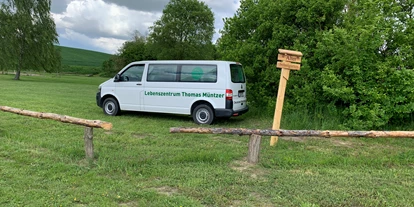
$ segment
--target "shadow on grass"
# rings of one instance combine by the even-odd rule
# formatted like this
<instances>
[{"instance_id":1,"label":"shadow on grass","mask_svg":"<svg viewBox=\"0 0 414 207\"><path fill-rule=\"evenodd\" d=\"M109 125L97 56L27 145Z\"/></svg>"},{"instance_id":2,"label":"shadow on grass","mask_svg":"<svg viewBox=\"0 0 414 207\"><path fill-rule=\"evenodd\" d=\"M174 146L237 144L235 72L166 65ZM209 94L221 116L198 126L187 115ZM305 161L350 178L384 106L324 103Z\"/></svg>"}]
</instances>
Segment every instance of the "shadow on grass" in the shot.
<instances>
[{"instance_id":1,"label":"shadow on grass","mask_svg":"<svg viewBox=\"0 0 414 207\"><path fill-rule=\"evenodd\" d=\"M131 117L138 117L145 118L156 119L160 121L166 121L170 120L184 122L190 122L194 123L191 115L185 115L173 114L163 113L145 112L123 111L119 114L122 116ZM244 119L237 117L233 117L229 118L216 118L212 124L212 125L209 126L215 126L232 124L237 124L241 123L245 120ZM210 125L194 125L196 126L203 127L207 127Z\"/></svg>"}]
</instances>

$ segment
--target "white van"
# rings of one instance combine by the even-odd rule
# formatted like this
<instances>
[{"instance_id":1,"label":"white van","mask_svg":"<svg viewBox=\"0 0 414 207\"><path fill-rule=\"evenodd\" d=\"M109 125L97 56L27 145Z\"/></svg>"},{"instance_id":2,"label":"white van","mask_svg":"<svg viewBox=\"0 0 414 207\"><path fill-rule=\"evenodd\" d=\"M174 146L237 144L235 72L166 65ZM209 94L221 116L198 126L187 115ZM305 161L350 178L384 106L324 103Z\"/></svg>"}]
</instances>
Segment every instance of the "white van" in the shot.
<instances>
[{"instance_id":1,"label":"white van","mask_svg":"<svg viewBox=\"0 0 414 207\"><path fill-rule=\"evenodd\" d=\"M126 111L137 111L192 115L195 123L200 124L211 124L216 117L229 117L242 115L248 111L246 99L246 81L242 65L236 62L222 61L141 61L130 63L125 67L114 77L103 83L99 86L99 90L96 96L97 105L102 108L105 114L110 115L117 115L121 110Z\"/></svg>"}]
</instances>

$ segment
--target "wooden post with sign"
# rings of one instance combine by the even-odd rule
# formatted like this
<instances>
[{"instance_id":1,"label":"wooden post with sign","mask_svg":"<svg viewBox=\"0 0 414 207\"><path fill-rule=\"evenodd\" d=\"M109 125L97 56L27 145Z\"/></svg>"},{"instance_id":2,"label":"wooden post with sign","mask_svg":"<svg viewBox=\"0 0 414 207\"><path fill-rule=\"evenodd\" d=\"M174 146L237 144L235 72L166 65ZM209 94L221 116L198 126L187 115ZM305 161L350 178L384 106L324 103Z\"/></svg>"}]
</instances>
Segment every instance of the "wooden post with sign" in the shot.
<instances>
[{"instance_id":1,"label":"wooden post with sign","mask_svg":"<svg viewBox=\"0 0 414 207\"><path fill-rule=\"evenodd\" d=\"M278 60L281 62L277 62L277 68L282 68L279 85L277 98L275 110L274 119L272 129L276 130L280 129L280 124L283 106L285 93L287 82L289 78L290 70L300 70L301 65L295 63L301 63L302 56L303 56L301 52L281 49L279 49ZM274 146L278 140L278 136L272 136L270 142L270 146Z\"/></svg>"}]
</instances>

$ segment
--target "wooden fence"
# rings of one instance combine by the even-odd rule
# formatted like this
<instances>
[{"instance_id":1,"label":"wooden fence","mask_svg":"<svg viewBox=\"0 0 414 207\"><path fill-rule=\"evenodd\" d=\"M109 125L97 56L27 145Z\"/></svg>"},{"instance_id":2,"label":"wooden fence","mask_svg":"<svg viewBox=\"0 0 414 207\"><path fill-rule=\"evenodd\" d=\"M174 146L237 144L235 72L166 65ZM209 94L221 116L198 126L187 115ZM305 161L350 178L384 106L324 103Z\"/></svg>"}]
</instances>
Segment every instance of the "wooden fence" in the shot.
<instances>
[{"instance_id":1,"label":"wooden fence","mask_svg":"<svg viewBox=\"0 0 414 207\"><path fill-rule=\"evenodd\" d=\"M89 120L63 115L51 113L38 112L9 107L7 106L0 106L0 110L6 112L27 116L43 119L49 119L61 122L85 126L84 134L85 150L86 158L93 159L94 155L93 136L93 128L101 128L105 130L112 130L112 123L102 121L98 120Z\"/></svg>"},{"instance_id":2,"label":"wooden fence","mask_svg":"<svg viewBox=\"0 0 414 207\"><path fill-rule=\"evenodd\" d=\"M170 133L188 133L211 134L225 134L246 135L250 135L250 139L248 148L248 154L247 159L249 163L257 163L259 159L261 136L273 136L304 137L306 136L311 137L322 137L326 138L337 137L352 137L383 138L414 138L414 131L333 131L327 130L323 131L317 130L268 130L256 129L234 128L185 128L175 127L170 129Z\"/></svg>"}]
</instances>

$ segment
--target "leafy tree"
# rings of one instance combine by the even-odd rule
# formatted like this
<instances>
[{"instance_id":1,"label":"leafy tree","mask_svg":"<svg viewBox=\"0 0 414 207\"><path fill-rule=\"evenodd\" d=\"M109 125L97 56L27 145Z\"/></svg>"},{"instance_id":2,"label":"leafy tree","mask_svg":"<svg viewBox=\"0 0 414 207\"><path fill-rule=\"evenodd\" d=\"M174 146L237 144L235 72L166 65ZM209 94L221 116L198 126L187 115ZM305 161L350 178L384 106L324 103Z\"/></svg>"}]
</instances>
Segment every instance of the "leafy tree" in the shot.
<instances>
[{"instance_id":1,"label":"leafy tree","mask_svg":"<svg viewBox=\"0 0 414 207\"><path fill-rule=\"evenodd\" d=\"M132 39L124 43L119 49L117 54L108 60L104 62L102 66L103 72L102 76L113 76L121 69L126 65L134 61L148 60L155 59L151 55L149 47L149 43L147 42L146 38L136 31Z\"/></svg>"},{"instance_id":2,"label":"leafy tree","mask_svg":"<svg viewBox=\"0 0 414 207\"><path fill-rule=\"evenodd\" d=\"M306 1L294 0L243 0L235 16L226 20L218 46L220 54L223 58L239 61L245 66L248 78L249 98L254 105L273 108L280 71L275 66L279 48L298 50L304 53L301 70L290 77L287 96L287 106L292 105L309 107L332 106L344 114L344 128L369 129L385 127L390 124L405 123L414 113L414 90L413 51L414 34L413 29L414 3L410 0L310 0Z\"/></svg>"},{"instance_id":3,"label":"leafy tree","mask_svg":"<svg viewBox=\"0 0 414 207\"><path fill-rule=\"evenodd\" d=\"M305 54L301 70L290 78L288 86L287 100L292 100L303 105L315 105L320 97L313 95L321 92L321 88L316 81L323 66L313 58L313 52L321 32L332 28L341 22L342 14L346 0L311 0L307 1L295 0L242 0L240 8L234 16L225 20L225 25L221 32L222 36L218 42L218 50L223 59L239 61L245 67L248 78L249 96L249 101L256 106L274 107L276 94L281 70L276 69L277 56L279 48L298 50Z\"/></svg>"},{"instance_id":4,"label":"leafy tree","mask_svg":"<svg viewBox=\"0 0 414 207\"><path fill-rule=\"evenodd\" d=\"M410 70L413 66L413 19L407 18L414 15L413 4L407 6L408 1L372 0L368 0L349 5L342 27L338 27L324 33L318 45L316 54L327 61L321 76L323 91L323 97L331 102L345 107L343 111L347 118L345 126L352 128L370 129L383 127L389 124L400 124L406 122L414 110L414 71Z\"/></svg>"},{"instance_id":5,"label":"leafy tree","mask_svg":"<svg viewBox=\"0 0 414 207\"><path fill-rule=\"evenodd\" d=\"M19 80L21 70L25 69L30 70L44 70L50 72L60 67L60 57L59 52L55 50L54 44L58 44L57 34L54 21L51 17L50 12L51 0L6 0L1 4L0 13L0 35L2 43L2 50L0 50L0 55L4 59L3 67L9 67L16 68L16 74L14 79Z\"/></svg>"},{"instance_id":6,"label":"leafy tree","mask_svg":"<svg viewBox=\"0 0 414 207\"><path fill-rule=\"evenodd\" d=\"M149 46L145 37L139 34L141 33L137 32L136 32L133 37L131 41L126 41L118 51L118 53L119 57L123 59L126 63L129 63L135 61L154 59L151 55L150 53Z\"/></svg>"},{"instance_id":7,"label":"leafy tree","mask_svg":"<svg viewBox=\"0 0 414 207\"><path fill-rule=\"evenodd\" d=\"M210 8L203 2L196 0L171 0L166 6L164 10L161 19L155 22L154 26L150 27L149 42L153 53L157 59L212 59L214 54L214 47L212 43L212 39L214 32L214 16Z\"/></svg>"}]
</instances>

